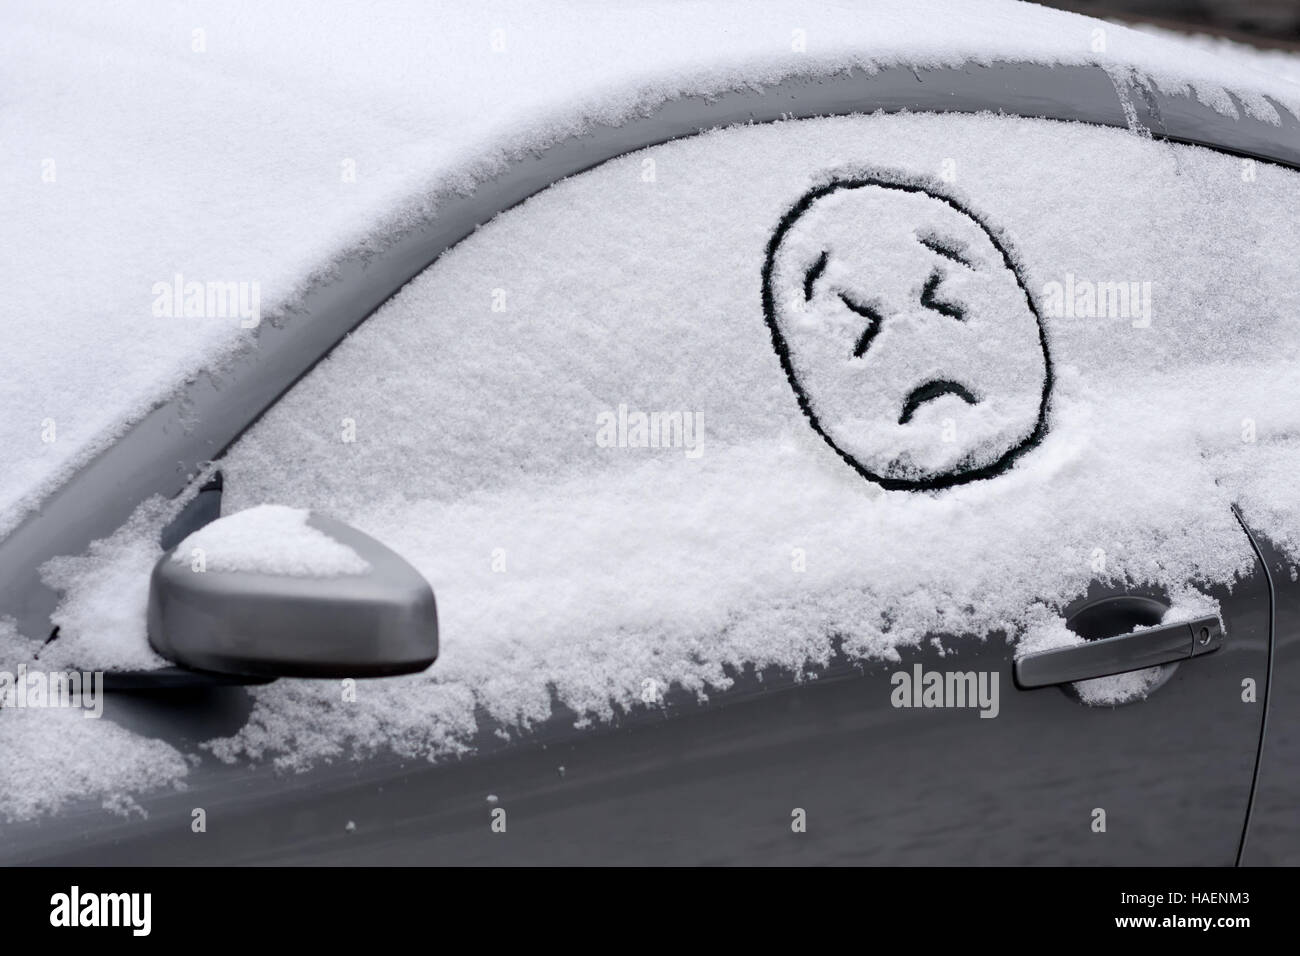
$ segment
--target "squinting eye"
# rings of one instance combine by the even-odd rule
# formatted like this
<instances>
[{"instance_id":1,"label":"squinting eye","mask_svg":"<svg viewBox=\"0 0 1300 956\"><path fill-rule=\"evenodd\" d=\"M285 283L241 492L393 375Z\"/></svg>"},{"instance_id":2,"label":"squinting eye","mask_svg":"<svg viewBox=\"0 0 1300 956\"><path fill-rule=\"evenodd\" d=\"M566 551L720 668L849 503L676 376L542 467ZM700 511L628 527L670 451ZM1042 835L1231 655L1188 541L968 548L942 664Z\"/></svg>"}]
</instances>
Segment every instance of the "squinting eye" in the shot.
<instances>
[{"instance_id":1,"label":"squinting eye","mask_svg":"<svg viewBox=\"0 0 1300 956\"><path fill-rule=\"evenodd\" d=\"M883 319L881 315L870 306L857 303L847 295L841 292L840 299L850 310L868 320L868 324L858 339L853 352L853 357L858 358L863 355L880 329Z\"/></svg>"},{"instance_id":2,"label":"squinting eye","mask_svg":"<svg viewBox=\"0 0 1300 956\"><path fill-rule=\"evenodd\" d=\"M924 307L960 321L965 321L964 309L959 305L946 302L935 298L937 288L944 278L944 274L937 269L932 271L923 288L919 303Z\"/></svg>"}]
</instances>

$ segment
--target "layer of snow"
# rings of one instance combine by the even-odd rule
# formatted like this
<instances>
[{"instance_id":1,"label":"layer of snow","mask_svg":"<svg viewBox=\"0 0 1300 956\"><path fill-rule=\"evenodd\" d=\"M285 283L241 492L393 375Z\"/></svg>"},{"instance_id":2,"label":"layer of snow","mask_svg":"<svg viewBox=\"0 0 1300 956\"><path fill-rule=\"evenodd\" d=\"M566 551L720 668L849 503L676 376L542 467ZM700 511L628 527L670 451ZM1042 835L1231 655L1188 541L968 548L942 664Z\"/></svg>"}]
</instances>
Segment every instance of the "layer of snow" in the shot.
<instances>
[{"instance_id":1,"label":"layer of snow","mask_svg":"<svg viewBox=\"0 0 1300 956\"><path fill-rule=\"evenodd\" d=\"M673 97L753 87L787 78L898 64L928 66L1004 60L1103 65L1114 73L1150 78L1169 90L1188 88L1225 113L1238 109L1275 121L1274 102L1296 110L1300 89L1248 66L1095 20L1008 0L881 0L863 4L802 0L645 0L637 4L578 0L438 3L408 0L363 7L306 2L49 2L0 10L0 143L5 345L0 365L0 534L8 530L74 470L192 376L256 341L244 315L158 315L159 286L239 282L263 322L277 320L334 261L378 247L435 212L443 197L465 191L500 171L509 159L604 122L618 122Z\"/></svg>"},{"instance_id":2,"label":"layer of snow","mask_svg":"<svg viewBox=\"0 0 1300 956\"><path fill-rule=\"evenodd\" d=\"M172 561L189 566L201 558L206 572L241 572L304 577L330 577L365 574L371 566L351 548L308 524L310 511L278 505L264 504L222 517L188 536L172 552Z\"/></svg>"},{"instance_id":3,"label":"layer of snow","mask_svg":"<svg viewBox=\"0 0 1300 956\"><path fill-rule=\"evenodd\" d=\"M162 741L135 734L110 721L111 700L102 719L86 719L78 708L50 708L36 709L0 708L0 749L4 762L4 772L0 774L0 820L16 821L54 813L64 806L87 799L98 800L107 811L125 814L141 811L129 794L168 786L183 787L190 765L180 752ZM0 641L5 628L0 624Z\"/></svg>"},{"instance_id":4,"label":"layer of snow","mask_svg":"<svg viewBox=\"0 0 1300 956\"><path fill-rule=\"evenodd\" d=\"M223 461L227 512L278 499L344 519L402 553L431 581L439 598L442 656L425 674L367 683L355 702L340 702L336 682L284 681L253 691L257 704L246 728L209 746L221 758L272 756L286 766L388 748L432 757L464 748L482 713L516 726L547 717L556 698L590 719L638 704L647 685L707 691L728 686L727 667L772 664L799 670L829 659L838 641L848 654L885 660L937 633L959 661L963 643L998 629L1016 639L1051 620L1096 577L1159 586L1183 596L1246 572L1254 557L1229 508L1243 494L1260 529L1282 543L1300 541L1290 489L1300 422L1300 311L1290 263L1300 260L1298 176L1260 163L1247 178L1238 159L1087 126L992 117L849 117L725 130L620 159L558 185L481 229L409 286L287 395ZM776 222L812 187L871 165L929 178L997 228L1040 308L1051 281L1151 282L1151 317L1044 317L1055 374L1047 436L1005 475L938 493L885 492L856 474L809 428L776 356L761 307L761 264ZM704 452L598 442L599 421L617 408L693 414ZM110 615L106 649L144 641L143 606L131 595ZM856 243L911 241L898 221L884 220ZM75 638L88 654L98 642L87 607ZM84 600L72 579L69 606Z\"/></svg>"},{"instance_id":5,"label":"layer of snow","mask_svg":"<svg viewBox=\"0 0 1300 956\"><path fill-rule=\"evenodd\" d=\"M1231 583L1254 559L1229 507L1244 494L1261 531L1282 542L1296 541L1297 516L1288 498L1300 419L1300 310L1289 264L1300 256L1298 176L1264 165L1248 180L1238 159L1094 128L1007 119L915 116L841 119L732 130L630 156L560 185L487 226L416 281L303 382L240 443L224 464L231 507L277 496L337 514L400 551L435 585L442 619L443 656L428 673L368 687L354 706L337 704L334 686L290 681L255 691L259 705L242 733L212 745L221 757L270 754L295 767L354 748L432 755L461 745L476 708L510 724L545 718L553 698L594 717L637 703L644 686L725 687L728 664L805 666L828 659L837 635L848 653L884 659L931 634L977 635L1004 628L1015 638L1083 592L1094 576L1160 586L1184 598L1211 583ZM955 179L945 187L1003 231L1028 288L1041 300L1048 282L1078 280L1151 282L1151 317L1045 317L1056 374L1047 438L1004 476L935 494L882 492L845 465L809 428L780 367L762 318L759 266L774 225L807 189L862 163L933 175L955 156ZM672 448L605 447L595 439L601 414L618 407L693 412L703 424L703 454L693 459ZM869 235L900 241L896 222L877 220ZM338 422L356 420L356 442L339 441ZM505 290L505 312L493 312L494 290ZM646 158L654 158L655 182L643 181Z\"/></svg>"},{"instance_id":6,"label":"layer of snow","mask_svg":"<svg viewBox=\"0 0 1300 956\"><path fill-rule=\"evenodd\" d=\"M1132 24L1134 30L1174 43L1180 44L1199 53L1209 52L1247 67L1274 75L1291 83L1300 85L1300 51L1277 49L1261 49L1248 44L1219 36L1196 33L1190 35L1170 29L1145 23Z\"/></svg>"},{"instance_id":7,"label":"layer of snow","mask_svg":"<svg viewBox=\"0 0 1300 956\"><path fill-rule=\"evenodd\" d=\"M45 667L82 669L92 666L98 669L123 671L148 670L171 665L142 638L151 573L162 552L159 542L159 530L171 516L172 504L156 497L144 503L124 526L108 538L93 542L84 555L56 557L41 569L43 582L66 595L50 619L59 629L58 638L40 649L40 663ZM0 666L7 659L0 655Z\"/></svg>"}]
</instances>

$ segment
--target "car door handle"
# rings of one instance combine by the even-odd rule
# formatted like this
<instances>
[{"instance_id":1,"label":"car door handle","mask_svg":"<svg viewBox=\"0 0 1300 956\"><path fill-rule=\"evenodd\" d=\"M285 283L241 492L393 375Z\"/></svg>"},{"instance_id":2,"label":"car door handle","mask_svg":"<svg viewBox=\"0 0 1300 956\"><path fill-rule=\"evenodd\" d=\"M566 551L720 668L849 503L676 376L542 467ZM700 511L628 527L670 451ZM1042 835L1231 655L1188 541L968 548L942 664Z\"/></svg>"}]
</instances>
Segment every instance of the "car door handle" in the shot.
<instances>
[{"instance_id":1,"label":"car door handle","mask_svg":"<svg viewBox=\"0 0 1300 956\"><path fill-rule=\"evenodd\" d=\"M1107 676L1192 658L1215 651L1223 644L1223 630L1217 616L1205 616L1189 621L1159 626L1082 644L1028 654L1015 662L1014 675L1017 686L1026 689L1061 684Z\"/></svg>"}]
</instances>

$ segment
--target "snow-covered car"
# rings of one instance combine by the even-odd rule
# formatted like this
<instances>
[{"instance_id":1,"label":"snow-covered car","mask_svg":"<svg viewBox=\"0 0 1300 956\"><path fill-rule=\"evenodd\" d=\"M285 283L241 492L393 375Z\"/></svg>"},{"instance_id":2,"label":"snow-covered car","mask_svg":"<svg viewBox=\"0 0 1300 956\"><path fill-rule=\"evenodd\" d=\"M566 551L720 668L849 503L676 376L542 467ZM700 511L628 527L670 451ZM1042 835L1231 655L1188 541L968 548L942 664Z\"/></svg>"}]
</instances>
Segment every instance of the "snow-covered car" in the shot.
<instances>
[{"instance_id":1,"label":"snow-covered car","mask_svg":"<svg viewBox=\"0 0 1300 956\"><path fill-rule=\"evenodd\" d=\"M0 861L55 863L1292 863L1300 861L1300 494L1300 85L1210 50L1010 0L646 3L519 4L311 8L310 37L295 6L252 5L199 24L161 7L5 9L1 63L16 92L1 102L7 270L0 441Z\"/></svg>"}]
</instances>

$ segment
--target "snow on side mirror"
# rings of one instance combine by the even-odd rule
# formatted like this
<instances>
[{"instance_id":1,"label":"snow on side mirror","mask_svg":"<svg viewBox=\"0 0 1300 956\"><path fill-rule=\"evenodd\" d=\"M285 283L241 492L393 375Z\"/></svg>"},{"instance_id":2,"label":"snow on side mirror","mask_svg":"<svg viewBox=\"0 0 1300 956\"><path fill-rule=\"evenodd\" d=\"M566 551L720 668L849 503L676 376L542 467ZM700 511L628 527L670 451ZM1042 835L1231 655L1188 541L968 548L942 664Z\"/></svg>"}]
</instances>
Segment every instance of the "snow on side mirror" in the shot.
<instances>
[{"instance_id":1,"label":"snow on side mirror","mask_svg":"<svg viewBox=\"0 0 1300 956\"><path fill-rule=\"evenodd\" d=\"M263 505L214 521L185 538L157 562L151 576L148 615L148 641L160 655L184 667L217 673L269 677L377 677L422 671L434 662L438 649L437 611L432 587L411 564L378 541L341 522L313 512L274 505Z\"/></svg>"}]
</instances>

